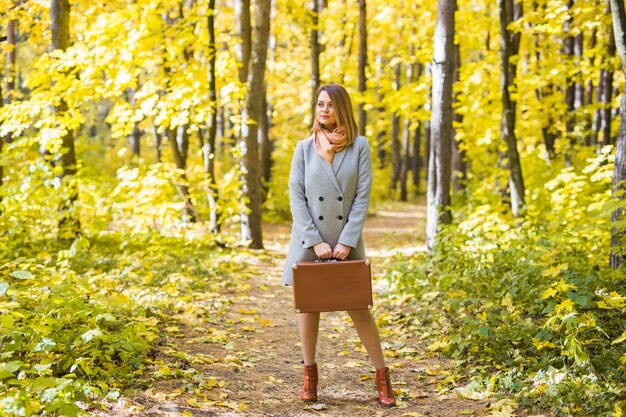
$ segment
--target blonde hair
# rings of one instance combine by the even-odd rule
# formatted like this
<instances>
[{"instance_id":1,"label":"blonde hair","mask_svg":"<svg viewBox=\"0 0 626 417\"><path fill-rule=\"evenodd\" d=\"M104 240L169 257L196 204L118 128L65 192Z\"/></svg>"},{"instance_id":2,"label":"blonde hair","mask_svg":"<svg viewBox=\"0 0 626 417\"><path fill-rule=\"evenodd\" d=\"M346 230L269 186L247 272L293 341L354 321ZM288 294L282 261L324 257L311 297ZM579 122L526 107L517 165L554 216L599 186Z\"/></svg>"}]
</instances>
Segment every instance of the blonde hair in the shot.
<instances>
[{"instance_id":1,"label":"blonde hair","mask_svg":"<svg viewBox=\"0 0 626 417\"><path fill-rule=\"evenodd\" d=\"M322 86L317 90L315 103L317 103L320 94L324 91L328 94L333 105L337 122L337 127L345 129L345 136L347 141L347 145L352 145L358 134L358 128L354 118L351 100L349 95L345 88L338 84L327 84ZM324 126L319 123L315 116L311 130L311 131L316 132L324 129Z\"/></svg>"}]
</instances>

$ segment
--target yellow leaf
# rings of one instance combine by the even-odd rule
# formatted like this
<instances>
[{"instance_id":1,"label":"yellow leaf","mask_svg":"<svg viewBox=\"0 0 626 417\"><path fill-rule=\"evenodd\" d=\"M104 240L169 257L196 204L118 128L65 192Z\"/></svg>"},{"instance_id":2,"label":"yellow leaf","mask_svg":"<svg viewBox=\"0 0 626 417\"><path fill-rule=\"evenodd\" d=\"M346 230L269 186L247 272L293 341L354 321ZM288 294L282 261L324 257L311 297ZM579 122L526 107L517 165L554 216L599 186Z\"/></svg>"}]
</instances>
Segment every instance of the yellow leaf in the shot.
<instances>
[{"instance_id":1,"label":"yellow leaf","mask_svg":"<svg viewBox=\"0 0 626 417\"><path fill-rule=\"evenodd\" d=\"M556 290L552 288L547 288L543 293L541 298L544 299L549 298L557 294L557 292Z\"/></svg>"},{"instance_id":2,"label":"yellow leaf","mask_svg":"<svg viewBox=\"0 0 626 417\"><path fill-rule=\"evenodd\" d=\"M573 311L574 304L571 300L567 299L558 304L555 308L555 312L558 314L569 313Z\"/></svg>"},{"instance_id":3,"label":"yellow leaf","mask_svg":"<svg viewBox=\"0 0 626 417\"><path fill-rule=\"evenodd\" d=\"M563 263L565 264L560 264L553 267L547 269L543 271L543 276L550 276L554 277L558 276L561 272L562 270L567 269L568 265L567 263Z\"/></svg>"}]
</instances>

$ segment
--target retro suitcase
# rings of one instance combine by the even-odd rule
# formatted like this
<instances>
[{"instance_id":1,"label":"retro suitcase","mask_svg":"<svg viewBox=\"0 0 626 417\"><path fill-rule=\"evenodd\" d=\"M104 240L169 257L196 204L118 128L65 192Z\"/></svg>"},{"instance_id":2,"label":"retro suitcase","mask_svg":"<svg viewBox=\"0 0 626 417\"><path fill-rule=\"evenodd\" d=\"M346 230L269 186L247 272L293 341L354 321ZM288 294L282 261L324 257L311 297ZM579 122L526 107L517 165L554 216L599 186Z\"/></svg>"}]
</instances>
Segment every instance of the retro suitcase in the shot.
<instances>
[{"instance_id":1,"label":"retro suitcase","mask_svg":"<svg viewBox=\"0 0 626 417\"><path fill-rule=\"evenodd\" d=\"M373 305L372 298L371 275L370 261L367 259L338 261L338 260L298 262L292 266L294 298L294 308L297 313L322 312L350 310L360 310L371 309Z\"/></svg>"}]
</instances>

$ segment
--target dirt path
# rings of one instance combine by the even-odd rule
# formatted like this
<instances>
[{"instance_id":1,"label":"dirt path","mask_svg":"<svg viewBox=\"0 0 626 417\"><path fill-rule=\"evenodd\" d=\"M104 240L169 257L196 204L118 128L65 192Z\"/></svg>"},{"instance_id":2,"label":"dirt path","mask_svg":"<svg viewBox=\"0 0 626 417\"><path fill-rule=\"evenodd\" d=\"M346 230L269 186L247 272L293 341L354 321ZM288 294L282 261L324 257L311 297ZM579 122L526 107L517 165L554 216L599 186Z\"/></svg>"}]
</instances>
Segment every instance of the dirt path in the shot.
<instances>
[{"instance_id":1,"label":"dirt path","mask_svg":"<svg viewBox=\"0 0 626 417\"><path fill-rule=\"evenodd\" d=\"M383 409L376 402L372 367L351 323L345 313L327 313L322 315L318 353L318 362L320 369L319 402L307 406L298 399L303 377L296 316L293 311L290 288L282 286L279 279L290 230L284 226L269 226L266 230L267 253L242 256L241 261L247 263L248 280L231 295L232 303L201 322L178 323L180 328L176 337L167 337L158 356L181 370L177 378L163 378L154 386L128 399L119 401L103 415L131 415L168 416L185 415L210 416L481 416L486 414L486 403L459 398L453 393L440 397L436 387L448 374L445 361L428 355L416 335L401 331L390 321L403 305L380 295L375 298L375 316L381 325L381 335L388 364L392 369L392 379L399 401L396 409ZM414 237L423 235L423 215L419 206L403 205L380 211L366 222L365 239L377 279L383 276L383 259L397 252L409 253L422 249ZM191 377L179 377L186 369L193 369ZM386 286L380 278L375 286L380 290Z\"/></svg>"}]
</instances>

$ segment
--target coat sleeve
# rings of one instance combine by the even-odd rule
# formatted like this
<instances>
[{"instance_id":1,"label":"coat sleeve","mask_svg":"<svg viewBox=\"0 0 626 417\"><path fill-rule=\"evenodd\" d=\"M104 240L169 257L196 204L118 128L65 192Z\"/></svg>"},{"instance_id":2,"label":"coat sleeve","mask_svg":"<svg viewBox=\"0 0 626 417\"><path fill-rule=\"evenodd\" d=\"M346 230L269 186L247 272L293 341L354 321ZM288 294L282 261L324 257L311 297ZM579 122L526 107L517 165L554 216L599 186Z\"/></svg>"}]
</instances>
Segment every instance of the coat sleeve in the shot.
<instances>
[{"instance_id":1,"label":"coat sleeve","mask_svg":"<svg viewBox=\"0 0 626 417\"><path fill-rule=\"evenodd\" d=\"M355 248L359 241L367 214L372 188L372 162L370 150L368 142L363 137L362 143L359 149L359 155L357 171L357 183L355 197L350 210L347 221L339 238L338 243Z\"/></svg>"},{"instance_id":2,"label":"coat sleeve","mask_svg":"<svg viewBox=\"0 0 626 417\"><path fill-rule=\"evenodd\" d=\"M289 179L289 186L290 206L293 220L294 228L301 241L299 242L304 249L309 248L323 241L319 232L313 222L312 217L305 198L305 175L304 152L302 142L298 142L295 149L292 161Z\"/></svg>"}]
</instances>

